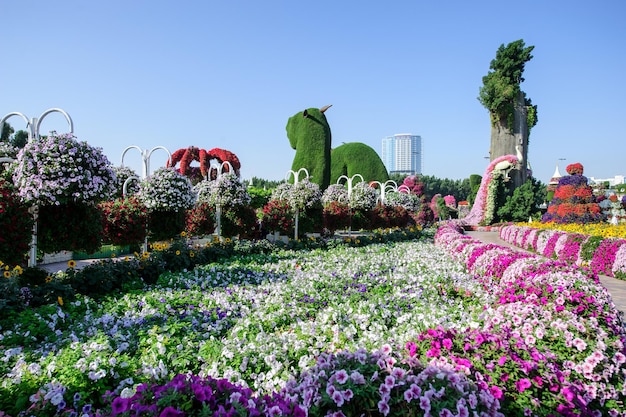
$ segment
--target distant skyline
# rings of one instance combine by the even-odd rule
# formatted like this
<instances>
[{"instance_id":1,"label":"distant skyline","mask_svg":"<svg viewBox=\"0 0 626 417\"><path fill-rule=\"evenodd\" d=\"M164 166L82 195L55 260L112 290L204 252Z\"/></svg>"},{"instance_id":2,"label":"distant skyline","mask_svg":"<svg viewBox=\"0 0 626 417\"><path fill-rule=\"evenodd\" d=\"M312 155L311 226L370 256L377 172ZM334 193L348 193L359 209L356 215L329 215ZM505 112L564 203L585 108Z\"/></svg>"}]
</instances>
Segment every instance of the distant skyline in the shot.
<instances>
[{"instance_id":1,"label":"distant skyline","mask_svg":"<svg viewBox=\"0 0 626 417\"><path fill-rule=\"evenodd\" d=\"M0 71L0 117L17 110L32 119L50 108L59 107L72 116L76 137L102 149L112 163L119 166L122 151L131 144L148 150L161 145L172 151L192 145L207 149L218 147L234 152L242 163L242 178L284 179L295 154L286 136L285 126L289 117L306 108L333 105L326 113L332 132L333 146L355 141L366 143L382 155L381 139L406 132L421 136L423 144L423 174L459 180L485 171L490 141L489 113L477 100L480 87L499 46L521 39L534 48L521 87L538 107L538 123L530 134L529 159L535 177L547 184L558 162L562 174L569 163L582 162L586 175L604 179L626 174L622 149L625 141L626 53L626 1L529 1L520 3L450 1L445 3L420 1L368 2L320 0L310 4L282 1L253 2L112 0L104 2L23 0L3 3L1 35L4 63ZM43 120L40 131L68 132L66 120L56 113ZM124 162L141 174L140 154L129 150ZM150 167L164 166L167 157L164 151L155 151ZM17 130L26 128L22 120L14 117L8 121Z\"/></svg>"}]
</instances>

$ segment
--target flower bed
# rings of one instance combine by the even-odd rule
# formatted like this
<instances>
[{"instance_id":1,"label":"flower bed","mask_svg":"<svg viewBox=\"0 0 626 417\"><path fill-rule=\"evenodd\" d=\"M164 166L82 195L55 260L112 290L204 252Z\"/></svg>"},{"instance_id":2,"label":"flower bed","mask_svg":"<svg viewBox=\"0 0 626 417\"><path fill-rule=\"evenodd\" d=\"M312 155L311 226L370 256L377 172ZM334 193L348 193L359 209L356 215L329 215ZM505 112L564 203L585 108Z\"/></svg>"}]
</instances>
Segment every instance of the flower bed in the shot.
<instances>
[{"instance_id":1,"label":"flower bed","mask_svg":"<svg viewBox=\"0 0 626 417\"><path fill-rule=\"evenodd\" d=\"M552 259L557 259L580 266L588 266L594 273L614 277L626 281L626 240L619 238L586 235L579 233L548 229L538 229L530 226L516 225L507 225L500 228L500 238L509 243Z\"/></svg>"},{"instance_id":2,"label":"flower bed","mask_svg":"<svg viewBox=\"0 0 626 417\"><path fill-rule=\"evenodd\" d=\"M626 392L622 373L626 368L624 328L606 290L579 270L526 254L522 256L495 245L483 245L446 226L437 234L435 247L429 242L412 241L304 251L278 250L271 253L234 257L186 271L162 274L153 286L96 300L87 297L22 313L18 321L2 324L2 341L5 351L1 365L0 409L13 415L29 408L28 415L129 415L131 407L142 407L144 415L201 415L202 404L225 415L245 408L250 415L382 415L500 415L592 413L619 415ZM471 259L470 273L464 266Z\"/></svg>"}]
</instances>

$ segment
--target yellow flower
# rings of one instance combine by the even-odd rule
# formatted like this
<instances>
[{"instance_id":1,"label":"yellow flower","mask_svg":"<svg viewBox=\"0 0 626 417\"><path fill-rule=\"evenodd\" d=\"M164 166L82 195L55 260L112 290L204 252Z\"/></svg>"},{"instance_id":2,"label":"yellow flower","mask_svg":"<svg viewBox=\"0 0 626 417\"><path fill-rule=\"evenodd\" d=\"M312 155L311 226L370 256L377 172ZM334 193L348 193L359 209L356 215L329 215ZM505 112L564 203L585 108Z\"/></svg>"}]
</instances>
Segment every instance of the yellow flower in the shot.
<instances>
[{"instance_id":1,"label":"yellow flower","mask_svg":"<svg viewBox=\"0 0 626 417\"><path fill-rule=\"evenodd\" d=\"M192 259L195 255L196 254L192 251L190 251L189 255Z\"/></svg>"},{"instance_id":2,"label":"yellow flower","mask_svg":"<svg viewBox=\"0 0 626 417\"><path fill-rule=\"evenodd\" d=\"M145 259L149 258L150 254L149 252L143 252L142 254L142 258Z\"/></svg>"},{"instance_id":3,"label":"yellow flower","mask_svg":"<svg viewBox=\"0 0 626 417\"><path fill-rule=\"evenodd\" d=\"M63 306L64 302L63 303L63 298L60 296L58 296L57 300L59 305L62 306Z\"/></svg>"},{"instance_id":4,"label":"yellow flower","mask_svg":"<svg viewBox=\"0 0 626 417\"><path fill-rule=\"evenodd\" d=\"M114 254L113 252L111 255L111 258L115 258L116 256L115 252Z\"/></svg>"},{"instance_id":5,"label":"yellow flower","mask_svg":"<svg viewBox=\"0 0 626 417\"><path fill-rule=\"evenodd\" d=\"M127 256L125 256L124 259L125 262L128 262L129 261L129 257Z\"/></svg>"},{"instance_id":6,"label":"yellow flower","mask_svg":"<svg viewBox=\"0 0 626 417\"><path fill-rule=\"evenodd\" d=\"M219 237L217 235L213 235L213 241L215 242L219 242Z\"/></svg>"},{"instance_id":7,"label":"yellow flower","mask_svg":"<svg viewBox=\"0 0 626 417\"><path fill-rule=\"evenodd\" d=\"M75 268L76 266L76 261L72 260L69 260L67 264L69 268Z\"/></svg>"},{"instance_id":8,"label":"yellow flower","mask_svg":"<svg viewBox=\"0 0 626 417\"><path fill-rule=\"evenodd\" d=\"M21 266L18 265L14 267L14 271L19 275L21 275L23 272L23 268L22 270Z\"/></svg>"},{"instance_id":9,"label":"yellow flower","mask_svg":"<svg viewBox=\"0 0 626 417\"><path fill-rule=\"evenodd\" d=\"M224 242L226 243L230 243L231 241L231 239L229 238L225 238Z\"/></svg>"},{"instance_id":10,"label":"yellow flower","mask_svg":"<svg viewBox=\"0 0 626 417\"><path fill-rule=\"evenodd\" d=\"M177 250L175 253L177 256L180 255L181 251L180 253L180 250Z\"/></svg>"},{"instance_id":11,"label":"yellow flower","mask_svg":"<svg viewBox=\"0 0 626 417\"><path fill-rule=\"evenodd\" d=\"M186 237L186 235L187 235L185 231L182 231L180 234L181 237Z\"/></svg>"},{"instance_id":12,"label":"yellow flower","mask_svg":"<svg viewBox=\"0 0 626 417\"><path fill-rule=\"evenodd\" d=\"M206 242L205 247L211 247L211 243L210 242Z\"/></svg>"},{"instance_id":13,"label":"yellow flower","mask_svg":"<svg viewBox=\"0 0 626 417\"><path fill-rule=\"evenodd\" d=\"M5 270L4 272L4 276L5 278L9 278L11 277L11 273L10 272Z\"/></svg>"},{"instance_id":14,"label":"yellow flower","mask_svg":"<svg viewBox=\"0 0 626 417\"><path fill-rule=\"evenodd\" d=\"M52 280L52 276L48 275L45 279L46 284L47 283L50 283Z\"/></svg>"}]
</instances>

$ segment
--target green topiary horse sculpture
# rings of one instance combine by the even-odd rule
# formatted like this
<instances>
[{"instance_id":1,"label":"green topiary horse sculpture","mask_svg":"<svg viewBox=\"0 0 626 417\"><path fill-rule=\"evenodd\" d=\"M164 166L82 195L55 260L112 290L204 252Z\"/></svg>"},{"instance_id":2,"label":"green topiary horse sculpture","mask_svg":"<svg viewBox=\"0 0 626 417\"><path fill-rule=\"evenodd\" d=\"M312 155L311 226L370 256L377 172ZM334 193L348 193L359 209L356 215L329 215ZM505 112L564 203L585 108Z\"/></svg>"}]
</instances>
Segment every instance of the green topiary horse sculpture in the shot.
<instances>
[{"instance_id":1,"label":"green topiary horse sculpture","mask_svg":"<svg viewBox=\"0 0 626 417\"><path fill-rule=\"evenodd\" d=\"M359 142L347 143L331 150L331 130L324 113L331 105L319 109L310 108L296 114L289 118L286 128L291 147L297 151L292 164L292 170L297 173L300 168L306 168L310 176L310 181L318 184L322 190L327 188L331 183L335 183L343 175L350 177L356 174L362 175L365 181L377 181L384 182L389 179L387 170L378 154L369 146Z\"/></svg>"}]
</instances>

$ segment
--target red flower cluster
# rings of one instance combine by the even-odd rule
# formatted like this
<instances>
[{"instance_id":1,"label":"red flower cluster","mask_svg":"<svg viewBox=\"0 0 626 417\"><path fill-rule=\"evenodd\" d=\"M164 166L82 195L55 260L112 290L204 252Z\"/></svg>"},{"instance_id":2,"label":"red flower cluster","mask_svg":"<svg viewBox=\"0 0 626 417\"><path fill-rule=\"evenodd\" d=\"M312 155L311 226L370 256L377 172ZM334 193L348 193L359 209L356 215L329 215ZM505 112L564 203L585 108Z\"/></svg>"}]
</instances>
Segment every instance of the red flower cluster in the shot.
<instances>
[{"instance_id":1,"label":"red flower cluster","mask_svg":"<svg viewBox=\"0 0 626 417\"><path fill-rule=\"evenodd\" d=\"M110 244L119 245L140 244L145 240L147 232L147 221L148 217L146 208L140 202L136 197L132 196L128 198L122 198L111 201L104 202L99 205L101 211L103 231L103 241Z\"/></svg>"},{"instance_id":2,"label":"red flower cluster","mask_svg":"<svg viewBox=\"0 0 626 417\"><path fill-rule=\"evenodd\" d=\"M294 214L287 201L283 200L270 200L263 208L263 226L266 231L271 232L275 231L287 235L293 232L295 225L295 221Z\"/></svg>"},{"instance_id":3,"label":"red flower cluster","mask_svg":"<svg viewBox=\"0 0 626 417\"><path fill-rule=\"evenodd\" d=\"M175 167L180 162L178 170L181 174L190 178L193 182L197 182L208 176L210 167L210 160L214 159L220 164L225 162L229 162L233 168L238 177L241 165L237 156L230 151L218 148L214 148L208 151L194 146L186 148L182 148L175 151L167 162L165 167ZM192 167L191 163L195 161L199 162L199 167ZM229 171L228 166L224 166L224 173ZM218 173L211 173L212 180Z\"/></svg>"},{"instance_id":4,"label":"red flower cluster","mask_svg":"<svg viewBox=\"0 0 626 417\"><path fill-rule=\"evenodd\" d=\"M583 165L579 163L573 163L566 166L566 172L571 175L582 175L584 170Z\"/></svg>"}]
</instances>

